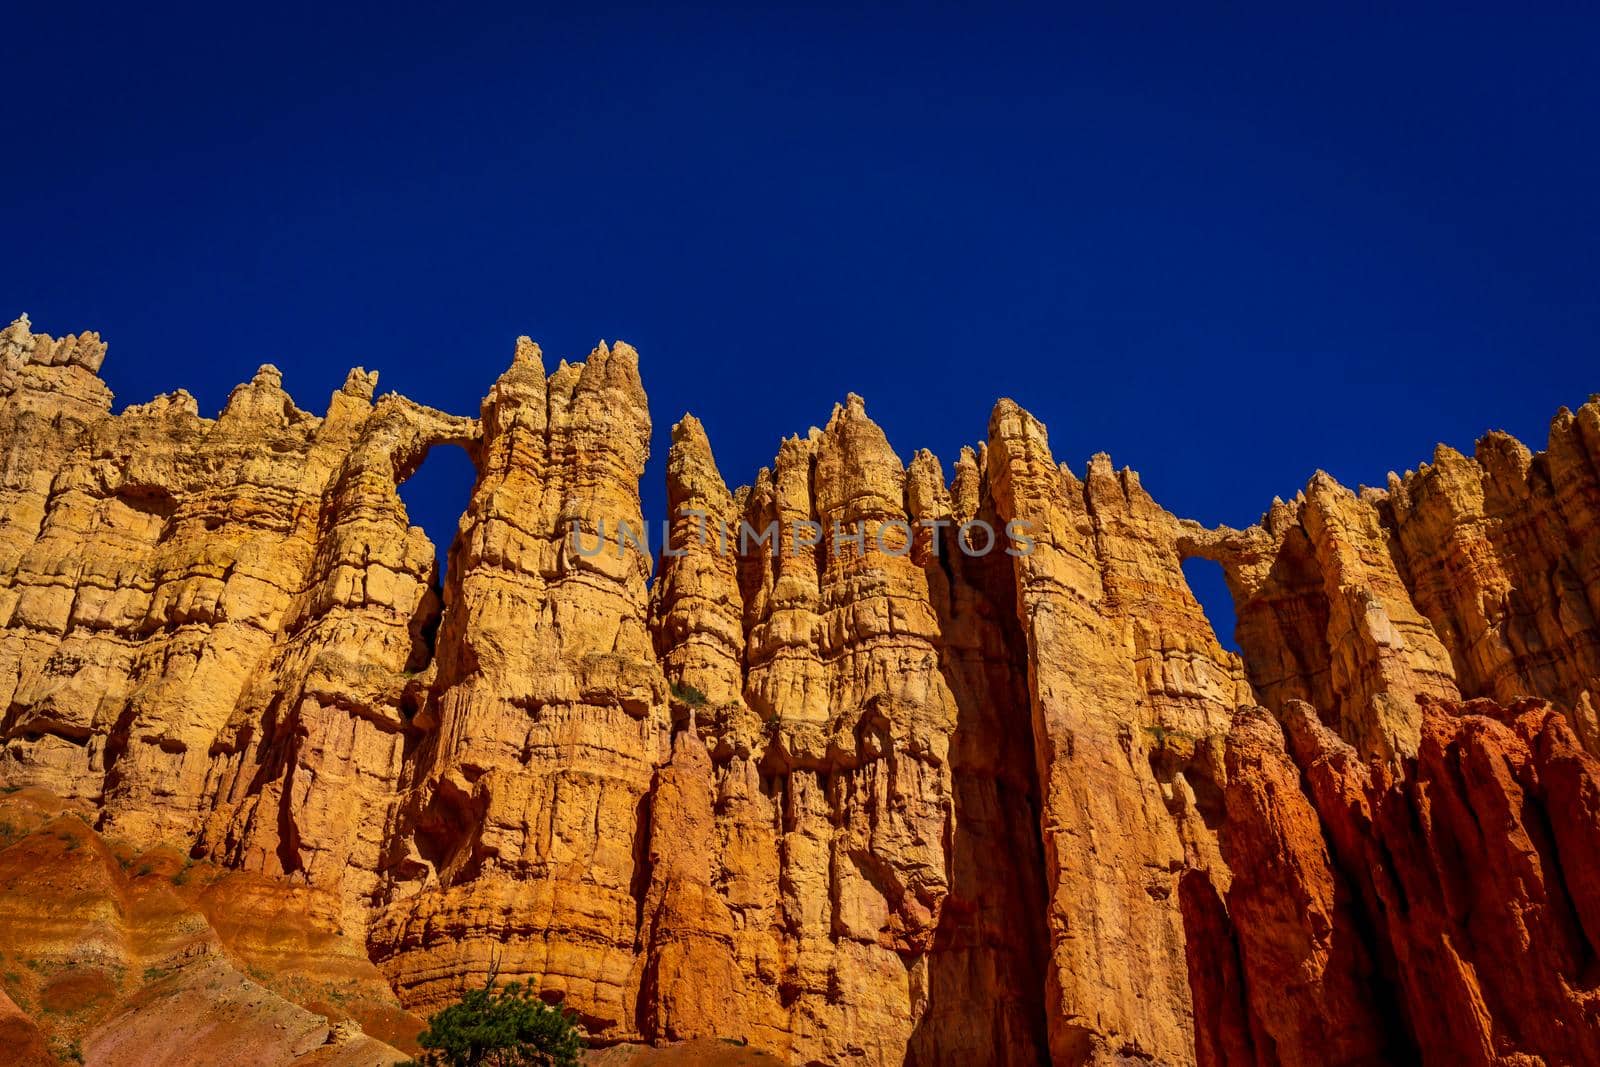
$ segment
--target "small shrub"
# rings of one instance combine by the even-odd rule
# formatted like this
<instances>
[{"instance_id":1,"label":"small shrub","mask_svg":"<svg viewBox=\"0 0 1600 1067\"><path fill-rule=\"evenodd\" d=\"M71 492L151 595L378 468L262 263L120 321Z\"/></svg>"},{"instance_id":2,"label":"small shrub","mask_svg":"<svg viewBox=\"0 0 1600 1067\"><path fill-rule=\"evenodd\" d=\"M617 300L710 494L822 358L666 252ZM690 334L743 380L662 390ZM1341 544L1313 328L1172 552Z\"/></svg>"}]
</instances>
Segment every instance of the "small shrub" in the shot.
<instances>
[{"instance_id":1,"label":"small shrub","mask_svg":"<svg viewBox=\"0 0 1600 1067\"><path fill-rule=\"evenodd\" d=\"M173 973L172 969L152 966L144 970L143 977L146 982L154 982L159 981L169 976Z\"/></svg>"},{"instance_id":2,"label":"small shrub","mask_svg":"<svg viewBox=\"0 0 1600 1067\"><path fill-rule=\"evenodd\" d=\"M1157 725L1144 728L1144 732L1152 738L1156 748L1165 747L1170 740L1174 742L1193 741L1197 739L1186 732L1162 726Z\"/></svg>"},{"instance_id":3,"label":"small shrub","mask_svg":"<svg viewBox=\"0 0 1600 1067\"><path fill-rule=\"evenodd\" d=\"M693 708L702 708L708 703L708 699L704 693L697 688L685 685L672 685L671 690L671 695L685 704Z\"/></svg>"}]
</instances>

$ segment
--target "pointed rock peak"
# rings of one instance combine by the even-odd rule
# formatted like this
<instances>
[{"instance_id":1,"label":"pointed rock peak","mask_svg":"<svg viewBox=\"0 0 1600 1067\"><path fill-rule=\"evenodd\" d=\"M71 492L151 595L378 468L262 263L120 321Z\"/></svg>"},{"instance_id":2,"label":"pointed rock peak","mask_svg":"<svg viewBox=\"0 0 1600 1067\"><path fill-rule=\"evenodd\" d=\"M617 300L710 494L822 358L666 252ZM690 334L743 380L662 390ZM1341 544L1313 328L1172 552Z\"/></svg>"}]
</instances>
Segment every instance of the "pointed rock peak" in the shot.
<instances>
[{"instance_id":1,"label":"pointed rock peak","mask_svg":"<svg viewBox=\"0 0 1600 1067\"><path fill-rule=\"evenodd\" d=\"M774 465L781 468L808 462L815 451L815 443L813 439L802 439L797 435L792 435L782 440Z\"/></svg>"},{"instance_id":2,"label":"pointed rock peak","mask_svg":"<svg viewBox=\"0 0 1600 1067\"><path fill-rule=\"evenodd\" d=\"M4 330L0 332L0 337L19 340L32 337L30 317L24 312L17 318Z\"/></svg>"},{"instance_id":3,"label":"pointed rock peak","mask_svg":"<svg viewBox=\"0 0 1600 1067\"><path fill-rule=\"evenodd\" d=\"M1464 466L1470 462L1466 456L1451 446L1442 442L1435 445L1432 462L1435 467L1456 468Z\"/></svg>"},{"instance_id":4,"label":"pointed rock peak","mask_svg":"<svg viewBox=\"0 0 1600 1067\"><path fill-rule=\"evenodd\" d=\"M550 374L548 381L552 392L559 391L570 394L586 368L586 364L582 362L569 362L562 359L554 372Z\"/></svg>"},{"instance_id":5,"label":"pointed rock peak","mask_svg":"<svg viewBox=\"0 0 1600 1067\"><path fill-rule=\"evenodd\" d=\"M585 363L579 365L582 369L575 393L599 392L608 390L620 392L628 405L637 408L640 417L647 417L647 403L638 367L638 354L631 346L619 341L610 347L602 340ZM613 397L605 401L614 406L619 398Z\"/></svg>"},{"instance_id":6,"label":"pointed rock peak","mask_svg":"<svg viewBox=\"0 0 1600 1067\"><path fill-rule=\"evenodd\" d=\"M916 480L943 489L945 485L945 478L943 464L931 450L924 448L916 451L908 468L908 473Z\"/></svg>"},{"instance_id":7,"label":"pointed rock peak","mask_svg":"<svg viewBox=\"0 0 1600 1067\"><path fill-rule=\"evenodd\" d=\"M160 394L144 404L129 405L123 412L123 416L148 416L159 417L174 414L185 414L198 417L199 409L197 399L184 389L179 389L170 393Z\"/></svg>"},{"instance_id":8,"label":"pointed rock peak","mask_svg":"<svg viewBox=\"0 0 1600 1067\"><path fill-rule=\"evenodd\" d=\"M282 387L282 372L273 364L262 364L250 381L236 386L230 394L221 417L231 422L256 421L279 426L312 418L308 413L298 409Z\"/></svg>"},{"instance_id":9,"label":"pointed rock peak","mask_svg":"<svg viewBox=\"0 0 1600 1067\"><path fill-rule=\"evenodd\" d=\"M1303 501L1303 493L1296 496L1293 504L1286 502L1280 497L1275 496L1272 503L1263 516L1260 525L1273 537L1279 537L1297 521L1297 508Z\"/></svg>"},{"instance_id":10,"label":"pointed rock peak","mask_svg":"<svg viewBox=\"0 0 1600 1067\"><path fill-rule=\"evenodd\" d=\"M999 434L1002 424L1008 421L1020 422L1023 437L1034 437L1047 446L1048 434L1046 426L1028 411L1009 398L1002 397L997 401L992 410L988 425L988 438L993 441Z\"/></svg>"},{"instance_id":11,"label":"pointed rock peak","mask_svg":"<svg viewBox=\"0 0 1600 1067\"><path fill-rule=\"evenodd\" d=\"M832 432L838 425L857 422L872 423L871 419L867 416L864 399L858 394L852 392L847 394L845 401L834 405L824 432Z\"/></svg>"},{"instance_id":12,"label":"pointed rock peak","mask_svg":"<svg viewBox=\"0 0 1600 1067\"><path fill-rule=\"evenodd\" d=\"M775 494L775 479L772 469L764 466L758 472L741 505L741 510L748 514L759 516L768 509Z\"/></svg>"},{"instance_id":13,"label":"pointed rock peak","mask_svg":"<svg viewBox=\"0 0 1600 1067\"><path fill-rule=\"evenodd\" d=\"M707 466L715 471L716 467L708 436L701 421L691 414L686 413L679 421L672 426L669 463L679 463L691 457L699 464Z\"/></svg>"},{"instance_id":14,"label":"pointed rock peak","mask_svg":"<svg viewBox=\"0 0 1600 1067\"><path fill-rule=\"evenodd\" d=\"M545 375L542 357L542 349L527 336L519 336L514 345L512 362L500 376L498 383L526 383L535 378L542 380Z\"/></svg>"},{"instance_id":15,"label":"pointed rock peak","mask_svg":"<svg viewBox=\"0 0 1600 1067\"><path fill-rule=\"evenodd\" d=\"M844 449L849 451L856 461L868 461L873 460L892 461L895 466L903 470L903 466L882 429L866 412L864 400L857 394L849 392L843 405L835 405L833 415L817 441L818 453L830 449Z\"/></svg>"},{"instance_id":16,"label":"pointed rock peak","mask_svg":"<svg viewBox=\"0 0 1600 1067\"><path fill-rule=\"evenodd\" d=\"M497 432L512 424L529 422L530 417L526 413L532 410L531 423L536 426L543 426L547 404L547 389L541 350L526 335L516 339L511 363L500 375L485 396L480 407L480 413L485 422L485 429Z\"/></svg>"},{"instance_id":17,"label":"pointed rock peak","mask_svg":"<svg viewBox=\"0 0 1600 1067\"><path fill-rule=\"evenodd\" d=\"M955 516L963 521L971 519L979 508L985 458L985 451L982 446L976 451L970 446L963 446L954 468L954 473L950 483L950 494Z\"/></svg>"},{"instance_id":18,"label":"pointed rock peak","mask_svg":"<svg viewBox=\"0 0 1600 1067\"><path fill-rule=\"evenodd\" d=\"M1305 490L1301 495L1301 499L1316 493L1334 493L1346 495L1350 495L1348 491L1334 478L1324 470L1318 469L1309 480Z\"/></svg>"},{"instance_id":19,"label":"pointed rock peak","mask_svg":"<svg viewBox=\"0 0 1600 1067\"><path fill-rule=\"evenodd\" d=\"M1475 454L1489 451L1498 453L1505 452L1516 452L1527 453L1531 451L1517 437L1505 431L1499 430L1492 430L1481 436L1475 444Z\"/></svg>"},{"instance_id":20,"label":"pointed rock peak","mask_svg":"<svg viewBox=\"0 0 1600 1067\"><path fill-rule=\"evenodd\" d=\"M702 422L690 413L685 413L679 421L672 425L672 441L675 445L680 442L698 441L705 442L707 439Z\"/></svg>"},{"instance_id":21,"label":"pointed rock peak","mask_svg":"<svg viewBox=\"0 0 1600 1067\"><path fill-rule=\"evenodd\" d=\"M905 468L881 428L866 413L863 401L857 394L850 394L843 405L835 408L835 413L821 437L816 441L815 497L818 516L853 520L865 517L899 516L904 514L905 494Z\"/></svg>"},{"instance_id":22,"label":"pointed rock peak","mask_svg":"<svg viewBox=\"0 0 1600 1067\"><path fill-rule=\"evenodd\" d=\"M1109 453L1101 452L1093 455L1090 459L1087 469L1085 481L1088 484L1097 486L1103 490L1109 490L1111 485L1115 485L1119 493L1122 487Z\"/></svg>"},{"instance_id":23,"label":"pointed rock peak","mask_svg":"<svg viewBox=\"0 0 1600 1067\"><path fill-rule=\"evenodd\" d=\"M1514 436L1503 431L1492 431L1479 439L1475 448L1475 457L1486 468L1493 470L1498 467L1503 467L1518 470L1525 476L1534 456L1530 449Z\"/></svg>"},{"instance_id":24,"label":"pointed rock peak","mask_svg":"<svg viewBox=\"0 0 1600 1067\"><path fill-rule=\"evenodd\" d=\"M687 500L693 499L719 513L729 505L729 495L717 465L704 427L694 416L687 414L672 427L672 442L668 456L667 482L669 506L675 508Z\"/></svg>"},{"instance_id":25,"label":"pointed rock peak","mask_svg":"<svg viewBox=\"0 0 1600 1067\"><path fill-rule=\"evenodd\" d=\"M1562 406L1550 422L1547 447L1552 448L1556 447L1559 441L1569 433L1575 421L1575 416L1569 408Z\"/></svg>"},{"instance_id":26,"label":"pointed rock peak","mask_svg":"<svg viewBox=\"0 0 1600 1067\"><path fill-rule=\"evenodd\" d=\"M906 504L908 513L915 518L947 518L951 512L951 494L945 483L942 463L929 449L919 449L914 455L907 473L906 484Z\"/></svg>"},{"instance_id":27,"label":"pointed rock peak","mask_svg":"<svg viewBox=\"0 0 1600 1067\"><path fill-rule=\"evenodd\" d=\"M368 372L364 368L358 367L350 370L341 389L342 393L364 400L371 400L374 395L379 376L377 371Z\"/></svg>"},{"instance_id":28,"label":"pointed rock peak","mask_svg":"<svg viewBox=\"0 0 1600 1067\"><path fill-rule=\"evenodd\" d=\"M515 343L513 365L525 365L537 368L540 375L544 374L542 355L542 348L527 336L518 336Z\"/></svg>"}]
</instances>

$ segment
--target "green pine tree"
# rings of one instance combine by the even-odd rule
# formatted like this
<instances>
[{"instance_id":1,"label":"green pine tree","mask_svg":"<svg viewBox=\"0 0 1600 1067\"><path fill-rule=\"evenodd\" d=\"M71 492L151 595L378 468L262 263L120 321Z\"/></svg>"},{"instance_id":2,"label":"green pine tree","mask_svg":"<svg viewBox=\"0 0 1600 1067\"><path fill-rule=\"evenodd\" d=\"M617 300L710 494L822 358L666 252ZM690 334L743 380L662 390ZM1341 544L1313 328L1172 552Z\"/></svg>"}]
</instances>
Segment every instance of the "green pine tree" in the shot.
<instances>
[{"instance_id":1,"label":"green pine tree","mask_svg":"<svg viewBox=\"0 0 1600 1067\"><path fill-rule=\"evenodd\" d=\"M428 1028L417 1039L425 1051L421 1057L398 1067L577 1067L582 1038L569 1013L540 1001L532 987L515 981L498 990L493 989L498 968L493 966L484 988L467 993L460 1001L430 1016Z\"/></svg>"}]
</instances>

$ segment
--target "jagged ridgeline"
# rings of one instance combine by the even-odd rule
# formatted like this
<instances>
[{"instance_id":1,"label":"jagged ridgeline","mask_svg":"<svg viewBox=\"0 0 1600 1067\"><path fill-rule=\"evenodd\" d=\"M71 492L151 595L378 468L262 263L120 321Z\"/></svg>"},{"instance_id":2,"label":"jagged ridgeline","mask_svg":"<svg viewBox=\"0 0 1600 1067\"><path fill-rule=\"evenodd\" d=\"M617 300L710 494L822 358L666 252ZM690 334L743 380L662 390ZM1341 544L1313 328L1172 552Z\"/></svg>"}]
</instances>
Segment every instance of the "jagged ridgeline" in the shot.
<instances>
[{"instance_id":1,"label":"jagged ridgeline","mask_svg":"<svg viewBox=\"0 0 1600 1067\"><path fill-rule=\"evenodd\" d=\"M783 439L772 465L730 491L698 420L677 423L666 468L671 550L653 562L617 528L643 529L639 491L652 426L633 348L620 343L550 370L526 338L473 417L449 415L392 394L374 400L376 375L354 370L320 417L300 409L266 366L211 420L183 391L113 413L96 334L52 340L21 319L0 334L0 786L82 809L104 840L158 846L321 902L335 931L360 944L404 1009L426 1015L497 969L571 1008L595 1043L732 1039L796 1064L1557 1064L1599 1062L1600 734L1592 701L1600 676L1600 402L1558 414L1540 455L1500 433L1359 495L1322 474L1248 530L1208 529L1170 514L1103 454L1081 476L1052 457L1044 426L1011 400L996 404L985 441L945 468L925 450L904 464L854 395L810 436ZM441 443L465 448L477 473L439 597L434 547L408 517L397 489ZM1222 648L1182 573L1195 556L1220 562L1235 600L1242 657ZM730 527L814 522L825 532L816 546L776 553L702 537L701 514ZM957 525L1025 523L1033 545L1025 554L957 552ZM608 551L576 552L568 532L605 525Z\"/></svg>"}]
</instances>

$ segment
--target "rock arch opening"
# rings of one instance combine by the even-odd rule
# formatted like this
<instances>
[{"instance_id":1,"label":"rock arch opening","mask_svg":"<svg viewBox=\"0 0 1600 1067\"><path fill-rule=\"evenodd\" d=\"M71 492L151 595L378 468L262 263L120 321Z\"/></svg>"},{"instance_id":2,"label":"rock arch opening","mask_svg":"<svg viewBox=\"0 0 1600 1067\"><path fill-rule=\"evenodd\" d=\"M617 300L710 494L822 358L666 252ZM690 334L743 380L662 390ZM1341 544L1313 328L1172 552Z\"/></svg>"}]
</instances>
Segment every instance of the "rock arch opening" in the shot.
<instances>
[{"instance_id":1,"label":"rock arch opening","mask_svg":"<svg viewBox=\"0 0 1600 1067\"><path fill-rule=\"evenodd\" d=\"M1236 653L1241 651L1236 635L1237 617L1233 596L1226 582L1222 567L1215 561L1199 557L1188 557L1181 561L1183 574L1191 592L1200 605L1218 640L1222 647Z\"/></svg>"},{"instance_id":2,"label":"rock arch opening","mask_svg":"<svg viewBox=\"0 0 1600 1067\"><path fill-rule=\"evenodd\" d=\"M422 635L430 655L449 588L449 568L460 519L468 506L477 477L477 469L469 452L451 441L429 446L414 469L399 479L398 491L411 524L422 528L434 547L437 559L432 589L438 600L433 615L423 626Z\"/></svg>"}]
</instances>

